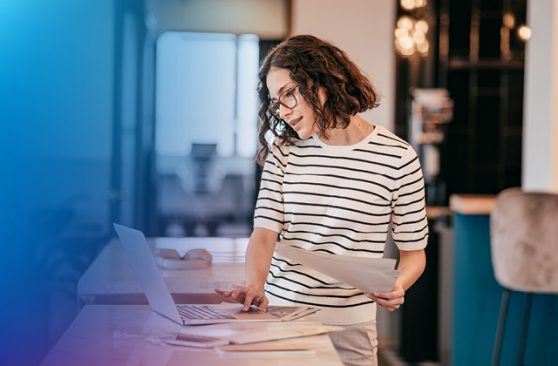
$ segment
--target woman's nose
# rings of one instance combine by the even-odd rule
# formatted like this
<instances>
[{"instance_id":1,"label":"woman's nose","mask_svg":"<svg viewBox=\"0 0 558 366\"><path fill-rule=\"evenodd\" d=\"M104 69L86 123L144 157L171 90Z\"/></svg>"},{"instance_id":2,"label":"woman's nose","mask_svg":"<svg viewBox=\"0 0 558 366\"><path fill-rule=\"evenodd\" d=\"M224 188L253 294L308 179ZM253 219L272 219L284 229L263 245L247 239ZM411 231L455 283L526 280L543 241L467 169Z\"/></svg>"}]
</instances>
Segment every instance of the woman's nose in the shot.
<instances>
[{"instance_id":1,"label":"woman's nose","mask_svg":"<svg viewBox=\"0 0 558 366\"><path fill-rule=\"evenodd\" d=\"M291 108L289 108L281 104L280 103L279 110L279 114L282 119L284 119L284 117L289 115L292 113L293 109Z\"/></svg>"}]
</instances>

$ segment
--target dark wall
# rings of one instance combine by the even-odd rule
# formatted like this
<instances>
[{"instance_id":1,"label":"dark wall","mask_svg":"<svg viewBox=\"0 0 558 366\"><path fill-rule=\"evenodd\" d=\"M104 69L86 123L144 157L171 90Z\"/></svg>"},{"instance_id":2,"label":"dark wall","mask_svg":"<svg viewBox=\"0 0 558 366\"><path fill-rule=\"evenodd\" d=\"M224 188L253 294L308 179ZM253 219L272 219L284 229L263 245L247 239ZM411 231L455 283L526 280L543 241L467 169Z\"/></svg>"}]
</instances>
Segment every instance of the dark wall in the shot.
<instances>
[{"instance_id":1,"label":"dark wall","mask_svg":"<svg viewBox=\"0 0 558 366\"><path fill-rule=\"evenodd\" d=\"M454 117L448 128L448 134L442 158L442 168L447 183L446 200L452 193L473 193L494 194L505 188L521 185L523 89L525 43L517 37L517 28L526 22L526 0L470 0L460 1L441 0L429 3L426 16L430 19L432 53L427 56L397 57L396 132L407 139L410 99L409 88L414 87L424 88L435 87L447 88L454 103ZM505 24L505 13L513 14L514 24ZM409 13L399 9L399 16Z\"/></svg>"}]
</instances>

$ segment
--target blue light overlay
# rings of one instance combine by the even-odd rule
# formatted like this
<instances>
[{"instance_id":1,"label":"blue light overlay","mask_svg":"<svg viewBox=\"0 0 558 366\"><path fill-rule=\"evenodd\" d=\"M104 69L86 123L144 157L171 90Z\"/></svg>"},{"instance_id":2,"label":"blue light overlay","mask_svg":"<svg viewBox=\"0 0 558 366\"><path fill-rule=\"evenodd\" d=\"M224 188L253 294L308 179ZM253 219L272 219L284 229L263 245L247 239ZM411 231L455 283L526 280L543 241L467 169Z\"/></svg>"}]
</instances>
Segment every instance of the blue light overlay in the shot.
<instances>
[{"instance_id":1,"label":"blue light overlay","mask_svg":"<svg viewBox=\"0 0 558 366\"><path fill-rule=\"evenodd\" d=\"M0 206L0 227L1 259L0 272L0 362L5 365L34 365L39 363L76 315L76 282L85 267L108 239L110 186L112 90L114 7L111 1L75 1L5 0L0 3Z\"/></svg>"},{"instance_id":2,"label":"blue light overlay","mask_svg":"<svg viewBox=\"0 0 558 366\"><path fill-rule=\"evenodd\" d=\"M149 1L131 0L2 0L0 4L0 359L1 365L38 365L46 358L86 304L78 293L78 284L81 277L115 235L111 223L116 222L141 229L149 236L227 236L244 237L249 235L255 198L255 156L257 144L257 97L256 93L259 41L255 35L212 34L160 31L145 6ZM215 146L215 154L206 160L200 159L199 147ZM74 364L63 351L55 360L58 365ZM76 352L81 357L90 353Z\"/></svg>"}]
</instances>

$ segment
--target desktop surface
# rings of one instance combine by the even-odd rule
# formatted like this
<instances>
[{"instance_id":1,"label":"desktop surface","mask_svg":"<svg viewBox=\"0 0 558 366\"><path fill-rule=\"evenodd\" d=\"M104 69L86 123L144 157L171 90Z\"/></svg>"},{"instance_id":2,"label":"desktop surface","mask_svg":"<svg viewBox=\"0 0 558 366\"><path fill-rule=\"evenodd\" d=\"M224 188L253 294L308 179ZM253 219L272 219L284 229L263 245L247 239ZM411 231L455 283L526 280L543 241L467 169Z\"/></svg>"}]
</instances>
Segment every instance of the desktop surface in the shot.
<instances>
[{"instance_id":1,"label":"desktop surface","mask_svg":"<svg viewBox=\"0 0 558 366\"><path fill-rule=\"evenodd\" d=\"M170 248L176 248L181 252L196 248L205 248L212 254L212 264L206 268L196 269L161 269L167 285L176 303L217 303L224 301L222 297L214 292L214 288L229 288L244 281L244 254L248 239L208 238L158 238L148 240L153 253L155 253L155 241L158 239L159 247ZM105 247L85 272L78 282L78 297L80 305L89 304L147 304L147 300L132 268L125 256L119 240L113 239Z\"/></svg>"},{"instance_id":2,"label":"desktop surface","mask_svg":"<svg viewBox=\"0 0 558 366\"><path fill-rule=\"evenodd\" d=\"M246 354L231 356L220 355L214 349L202 349L168 345L163 340L174 336L184 328L155 313L148 306L140 305L86 305L58 342L42 362L42 366L88 365L202 365L206 366L221 365L246 366L255 365L284 365L325 366L342 365L327 335L314 336L278 341L312 348L315 352L311 355L286 353L279 355ZM252 323L254 328L262 327L264 323ZM230 324L231 328L236 324Z\"/></svg>"}]
</instances>

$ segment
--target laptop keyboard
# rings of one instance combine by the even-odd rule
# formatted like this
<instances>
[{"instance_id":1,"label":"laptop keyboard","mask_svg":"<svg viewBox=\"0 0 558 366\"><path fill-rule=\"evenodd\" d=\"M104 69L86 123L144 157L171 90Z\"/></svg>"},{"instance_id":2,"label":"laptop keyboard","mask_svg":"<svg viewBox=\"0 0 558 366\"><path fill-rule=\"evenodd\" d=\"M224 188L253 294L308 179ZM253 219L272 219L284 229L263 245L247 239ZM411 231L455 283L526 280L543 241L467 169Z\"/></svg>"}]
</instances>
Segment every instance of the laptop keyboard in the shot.
<instances>
[{"instance_id":1,"label":"laptop keyboard","mask_svg":"<svg viewBox=\"0 0 558 366\"><path fill-rule=\"evenodd\" d=\"M181 316L190 319L235 319L232 315L219 312L209 308L207 306L203 305L182 304L177 306L178 311Z\"/></svg>"}]
</instances>

